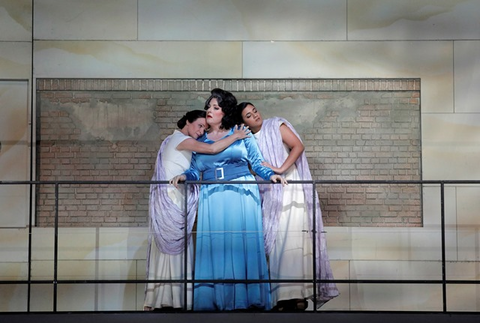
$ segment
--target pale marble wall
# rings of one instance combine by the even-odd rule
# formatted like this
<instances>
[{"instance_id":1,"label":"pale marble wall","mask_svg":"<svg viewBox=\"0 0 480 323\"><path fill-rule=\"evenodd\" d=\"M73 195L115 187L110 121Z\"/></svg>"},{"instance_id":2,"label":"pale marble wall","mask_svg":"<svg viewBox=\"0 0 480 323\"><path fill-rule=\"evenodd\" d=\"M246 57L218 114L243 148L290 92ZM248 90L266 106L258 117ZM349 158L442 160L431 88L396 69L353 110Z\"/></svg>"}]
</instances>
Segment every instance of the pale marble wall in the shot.
<instances>
[{"instance_id":1,"label":"pale marble wall","mask_svg":"<svg viewBox=\"0 0 480 323\"><path fill-rule=\"evenodd\" d=\"M34 11L29 0L0 0L0 81L2 106L15 102L15 113L29 116L31 84L38 77L95 78L99 77L214 78L350 78L419 77L422 81L422 151L424 179L480 179L479 160L480 119L479 115L480 53L480 2L476 0L336 0L280 2L273 0L176 0L34 0ZM328 242L336 278L438 278L440 265L439 189L429 185L424 189L425 227L412 229L328 228ZM61 272L68 273L68 277L144 277L145 233L130 229L69 229L66 239L61 238ZM479 279L480 239L477 213L480 187L471 185L449 185L446 190L446 205L448 277L458 279ZM441 287L428 285L418 286L342 285L340 297L327 304L324 309L441 310ZM59 309L142 309L142 286L111 286L63 286L60 291L65 300L59 304ZM1 274L8 279L24 279L27 271L26 229L2 229L0 234ZM53 235L49 229L34 229L33 274L43 278L51 274ZM477 286L455 285L448 288L449 310L479 311L479 291ZM1 311L25 310L26 286L0 285ZM51 310L51 287L37 285L33 291L32 310ZM23 164L16 168L8 167L9 179L26 179L29 165ZM4 169L6 156L2 150L0 157L0 169ZM15 218L2 208L1 219ZM24 151L16 153L15 158L27 160ZM12 92L22 94L11 97Z\"/></svg>"}]
</instances>

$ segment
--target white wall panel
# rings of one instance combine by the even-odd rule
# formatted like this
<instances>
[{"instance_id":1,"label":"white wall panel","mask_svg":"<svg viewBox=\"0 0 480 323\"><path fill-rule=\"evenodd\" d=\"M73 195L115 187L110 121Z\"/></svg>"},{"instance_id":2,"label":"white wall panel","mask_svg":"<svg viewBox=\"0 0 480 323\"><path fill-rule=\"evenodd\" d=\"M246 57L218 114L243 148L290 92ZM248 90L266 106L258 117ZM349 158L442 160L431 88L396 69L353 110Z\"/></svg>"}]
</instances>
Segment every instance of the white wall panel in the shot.
<instances>
[{"instance_id":1,"label":"white wall panel","mask_svg":"<svg viewBox=\"0 0 480 323\"><path fill-rule=\"evenodd\" d=\"M28 104L28 85L26 81L2 82L0 78L0 181L22 181L29 180L29 158L30 154L28 113L29 109ZM28 223L29 197L28 185L0 185L0 227L23 227Z\"/></svg>"},{"instance_id":2,"label":"white wall panel","mask_svg":"<svg viewBox=\"0 0 480 323\"><path fill-rule=\"evenodd\" d=\"M0 0L0 41L31 41L32 37L32 0Z\"/></svg>"},{"instance_id":3,"label":"white wall panel","mask_svg":"<svg viewBox=\"0 0 480 323\"><path fill-rule=\"evenodd\" d=\"M35 39L55 40L135 40L137 37L137 0L84 0L80 1L76 0L35 0L34 13L34 35Z\"/></svg>"},{"instance_id":4,"label":"white wall panel","mask_svg":"<svg viewBox=\"0 0 480 323\"><path fill-rule=\"evenodd\" d=\"M346 1L328 0L317 1L307 0L286 1L268 0L232 0L228 1L220 0L139 0L139 40L289 40L346 40Z\"/></svg>"},{"instance_id":5,"label":"white wall panel","mask_svg":"<svg viewBox=\"0 0 480 323\"><path fill-rule=\"evenodd\" d=\"M454 63L455 69L455 112L460 113L480 113L480 54L480 41L461 41L455 42L455 59Z\"/></svg>"},{"instance_id":6,"label":"white wall panel","mask_svg":"<svg viewBox=\"0 0 480 323\"><path fill-rule=\"evenodd\" d=\"M453 112L453 44L449 42L273 42L249 42L244 44L244 78L421 78L422 108L422 113L433 112Z\"/></svg>"},{"instance_id":7,"label":"white wall panel","mask_svg":"<svg viewBox=\"0 0 480 323\"><path fill-rule=\"evenodd\" d=\"M480 39L480 21L477 16L480 11L480 2L475 0L348 0L348 40L437 40L460 39Z\"/></svg>"},{"instance_id":8,"label":"white wall panel","mask_svg":"<svg viewBox=\"0 0 480 323\"><path fill-rule=\"evenodd\" d=\"M480 114L433 114L423 116L422 130L423 134L422 149L423 167L423 179L428 180L463 180L480 179L480 168L478 164L480 160Z\"/></svg>"},{"instance_id":9,"label":"white wall panel","mask_svg":"<svg viewBox=\"0 0 480 323\"><path fill-rule=\"evenodd\" d=\"M29 79L31 74L31 53L32 47L31 43L23 42L0 42L0 79Z\"/></svg>"},{"instance_id":10,"label":"white wall panel","mask_svg":"<svg viewBox=\"0 0 480 323\"><path fill-rule=\"evenodd\" d=\"M241 76L241 44L234 42L122 42L65 41L61 42L44 41L35 43L35 77L99 78L233 78Z\"/></svg>"},{"instance_id":11,"label":"white wall panel","mask_svg":"<svg viewBox=\"0 0 480 323\"><path fill-rule=\"evenodd\" d=\"M458 220L459 260L478 261L480 260L480 218L478 215L478 211L480 208L480 185L469 187L457 187L458 205Z\"/></svg>"}]
</instances>

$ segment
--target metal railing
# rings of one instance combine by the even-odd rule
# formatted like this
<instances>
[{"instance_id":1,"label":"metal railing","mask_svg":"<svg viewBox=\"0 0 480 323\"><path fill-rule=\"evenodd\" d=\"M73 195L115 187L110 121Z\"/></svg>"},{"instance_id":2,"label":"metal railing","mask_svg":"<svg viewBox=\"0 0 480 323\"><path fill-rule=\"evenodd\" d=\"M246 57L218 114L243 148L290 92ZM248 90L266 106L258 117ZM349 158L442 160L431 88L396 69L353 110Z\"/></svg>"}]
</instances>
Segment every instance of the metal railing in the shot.
<instances>
[{"instance_id":1,"label":"metal railing","mask_svg":"<svg viewBox=\"0 0 480 323\"><path fill-rule=\"evenodd\" d=\"M58 294L58 286L62 284L135 284L158 283L183 283L185 287L185 297L184 304L186 308L186 285L205 282L216 283L285 283L300 282L313 283L314 290L313 301L316 302L316 284L329 282L351 284L437 284L442 286L442 312L447 313L447 285L451 284L462 285L480 285L480 280L473 280L447 279L446 267L445 190L445 185L480 185L480 180L336 180L314 181L292 181L288 184L311 184L313 188L311 198L315 200L316 185L336 185L351 184L360 185L364 184L375 185L434 185L440 188L440 205L441 255L441 279L344 279L322 280L313 275L313 279L296 279L236 280L229 279L219 280L205 280L187 279L185 274L185 279L166 280L130 279L76 279L70 280L58 279L59 245L59 202L60 186L65 185L102 185L106 184L125 185L135 185L168 184L168 181L135 181L0 181L0 187L4 185L26 185L30 186L49 185L54 185L55 196L53 262L53 279L32 279L31 271L32 235L32 211L29 220L28 251L28 280L0 280L0 285L28 285L28 291L27 312L30 312L31 285L44 284L53 285L53 297L52 312L57 312ZM213 184L232 183L228 181L187 181L184 186L187 193L187 184ZM266 181L235 181L236 184L264 184L279 185ZM316 256L315 239L316 233L313 229L313 260ZM184 272L186 273L187 253L185 252L185 265ZM187 229L185 224L185 243L187 239ZM312 261L314 267L312 272L316 272L315 268L316 262ZM187 194L185 194L185 205L187 198ZM313 311L318 311L314 306ZM315 221L315 215L311 218ZM312 228L316 227L314 222ZM187 242L184 247L187 248Z\"/></svg>"}]
</instances>

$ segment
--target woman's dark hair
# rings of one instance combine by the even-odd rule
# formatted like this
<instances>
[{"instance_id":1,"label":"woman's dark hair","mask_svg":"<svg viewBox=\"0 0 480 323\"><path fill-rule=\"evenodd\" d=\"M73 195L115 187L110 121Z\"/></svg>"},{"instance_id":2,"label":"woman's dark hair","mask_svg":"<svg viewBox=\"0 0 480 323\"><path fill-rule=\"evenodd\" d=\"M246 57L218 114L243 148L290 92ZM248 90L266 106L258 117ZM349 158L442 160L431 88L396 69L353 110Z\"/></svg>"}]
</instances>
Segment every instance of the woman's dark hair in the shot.
<instances>
[{"instance_id":1,"label":"woman's dark hair","mask_svg":"<svg viewBox=\"0 0 480 323\"><path fill-rule=\"evenodd\" d=\"M249 102L242 102L236 106L236 111L235 115L237 120L237 124L245 123L242 117L242 113L245 108L249 105L255 107L255 105Z\"/></svg>"},{"instance_id":2,"label":"woman's dark hair","mask_svg":"<svg viewBox=\"0 0 480 323\"><path fill-rule=\"evenodd\" d=\"M187 121L191 123L195 121L199 118L206 118L206 112L201 110L194 110L187 112L181 119L177 121L177 127L180 129L184 129L182 128L186 126Z\"/></svg>"},{"instance_id":3,"label":"woman's dark hair","mask_svg":"<svg viewBox=\"0 0 480 323\"><path fill-rule=\"evenodd\" d=\"M209 107L212 99L217 99L218 105L222 108L222 112L224 113L220 127L223 129L229 129L237 124L236 110L237 100L232 93L219 88L214 88L216 89L211 90L211 94L209 98L205 101L205 109L206 111Z\"/></svg>"}]
</instances>

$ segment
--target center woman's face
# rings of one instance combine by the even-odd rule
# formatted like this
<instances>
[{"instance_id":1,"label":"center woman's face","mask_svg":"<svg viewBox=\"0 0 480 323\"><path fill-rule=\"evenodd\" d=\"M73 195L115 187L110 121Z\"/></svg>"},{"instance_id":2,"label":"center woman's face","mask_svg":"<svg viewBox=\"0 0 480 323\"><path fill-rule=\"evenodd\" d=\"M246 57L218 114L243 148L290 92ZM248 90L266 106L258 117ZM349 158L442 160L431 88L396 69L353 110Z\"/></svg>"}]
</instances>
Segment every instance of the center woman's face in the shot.
<instances>
[{"instance_id":1,"label":"center woman's face","mask_svg":"<svg viewBox=\"0 0 480 323\"><path fill-rule=\"evenodd\" d=\"M209 104L209 107L206 112L207 114L207 124L212 125L216 124L220 124L224 115L225 115L222 109L218 104L218 102L216 98L212 98Z\"/></svg>"}]
</instances>

